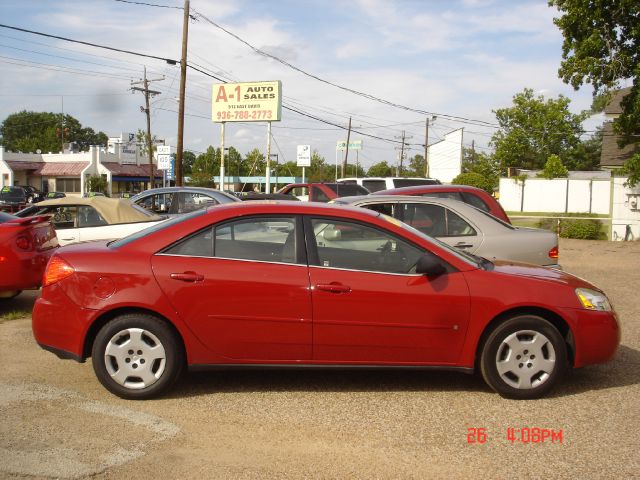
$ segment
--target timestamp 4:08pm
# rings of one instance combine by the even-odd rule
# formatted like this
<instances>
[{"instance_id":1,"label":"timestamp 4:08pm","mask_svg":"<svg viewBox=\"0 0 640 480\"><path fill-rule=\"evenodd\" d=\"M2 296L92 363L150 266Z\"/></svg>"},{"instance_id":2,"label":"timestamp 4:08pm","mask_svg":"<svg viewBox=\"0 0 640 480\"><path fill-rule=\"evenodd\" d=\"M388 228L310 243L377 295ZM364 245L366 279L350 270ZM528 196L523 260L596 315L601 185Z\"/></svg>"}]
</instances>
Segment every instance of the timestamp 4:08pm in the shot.
<instances>
[{"instance_id":1,"label":"timestamp 4:08pm","mask_svg":"<svg viewBox=\"0 0 640 480\"><path fill-rule=\"evenodd\" d=\"M217 119L222 121L227 120L267 120L272 119L272 110L253 110L249 111L245 110L235 110L233 111L222 111L216 112Z\"/></svg>"},{"instance_id":2,"label":"timestamp 4:08pm","mask_svg":"<svg viewBox=\"0 0 640 480\"><path fill-rule=\"evenodd\" d=\"M563 429L557 430L544 428L532 427L524 427L520 428L508 427L504 438L509 442L513 443L521 443L525 444L530 443L563 443ZM486 428L475 428L471 427L467 429L467 443L474 444L483 444L487 442L489 436Z\"/></svg>"}]
</instances>

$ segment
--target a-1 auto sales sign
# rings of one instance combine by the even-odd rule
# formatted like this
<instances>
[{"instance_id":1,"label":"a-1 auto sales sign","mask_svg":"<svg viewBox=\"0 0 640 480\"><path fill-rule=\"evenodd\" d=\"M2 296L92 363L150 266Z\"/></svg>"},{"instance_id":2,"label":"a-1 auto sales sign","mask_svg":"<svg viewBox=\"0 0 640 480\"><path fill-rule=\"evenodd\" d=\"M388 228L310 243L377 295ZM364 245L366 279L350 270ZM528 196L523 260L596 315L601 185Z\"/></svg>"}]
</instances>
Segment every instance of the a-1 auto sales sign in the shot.
<instances>
[{"instance_id":1,"label":"a-1 auto sales sign","mask_svg":"<svg viewBox=\"0 0 640 480\"><path fill-rule=\"evenodd\" d=\"M212 121L217 122L224 122L281 121L281 81L267 81L265 82L254 82L219 84L213 85L212 98Z\"/></svg>"}]
</instances>

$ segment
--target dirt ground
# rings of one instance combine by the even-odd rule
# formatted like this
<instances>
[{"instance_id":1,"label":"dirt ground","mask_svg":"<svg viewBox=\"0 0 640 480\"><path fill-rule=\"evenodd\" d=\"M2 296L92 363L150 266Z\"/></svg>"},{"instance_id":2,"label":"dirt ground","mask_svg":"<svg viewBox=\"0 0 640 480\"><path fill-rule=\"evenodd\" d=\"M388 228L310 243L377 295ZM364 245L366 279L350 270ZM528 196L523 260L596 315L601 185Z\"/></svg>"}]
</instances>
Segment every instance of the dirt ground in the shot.
<instances>
[{"instance_id":1,"label":"dirt ground","mask_svg":"<svg viewBox=\"0 0 640 480\"><path fill-rule=\"evenodd\" d=\"M535 401L509 401L489 391L477 377L445 372L387 371L343 371L213 372L189 374L167 398L141 402L124 401L107 393L97 382L90 365L61 360L37 347L32 337L29 318L0 321L0 478L91 478L102 479L213 478L218 479L303 478L640 478L640 455L637 441L640 424L640 242L624 243L561 240L560 260L565 269L595 283L606 291L619 314L623 332L621 347L613 363L573 371L550 397ZM0 313L31 308L35 295L28 292L0 307ZM516 439L512 444L506 433L513 427Z\"/></svg>"}]
</instances>

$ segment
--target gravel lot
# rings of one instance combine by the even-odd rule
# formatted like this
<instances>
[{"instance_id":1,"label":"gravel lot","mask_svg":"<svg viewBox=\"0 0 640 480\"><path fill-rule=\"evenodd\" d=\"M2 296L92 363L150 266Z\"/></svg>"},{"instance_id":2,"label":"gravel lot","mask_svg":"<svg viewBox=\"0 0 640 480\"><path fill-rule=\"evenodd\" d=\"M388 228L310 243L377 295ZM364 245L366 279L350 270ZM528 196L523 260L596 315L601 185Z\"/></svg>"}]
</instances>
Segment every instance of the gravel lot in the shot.
<instances>
[{"instance_id":1,"label":"gravel lot","mask_svg":"<svg viewBox=\"0 0 640 480\"><path fill-rule=\"evenodd\" d=\"M167 398L142 402L124 401L110 394L97 383L91 365L59 360L36 345L32 337L29 318L0 321L0 478L134 478L138 480L162 478L441 478L640 478L640 455L637 443L640 427L640 310L636 297L640 292L640 242L620 243L562 240L560 259L565 269L597 284L607 292L619 314L623 328L622 344L614 362L572 372L550 398L534 401L509 401L489 391L479 378L458 373L407 371L350 371L214 372L189 374ZM556 437L534 442L509 442L507 428L553 429ZM28 292L0 306L0 313L30 309L36 294ZM487 436L484 443L468 441L469 428L484 428ZM516 438L526 440L527 435L516 433Z\"/></svg>"}]
</instances>

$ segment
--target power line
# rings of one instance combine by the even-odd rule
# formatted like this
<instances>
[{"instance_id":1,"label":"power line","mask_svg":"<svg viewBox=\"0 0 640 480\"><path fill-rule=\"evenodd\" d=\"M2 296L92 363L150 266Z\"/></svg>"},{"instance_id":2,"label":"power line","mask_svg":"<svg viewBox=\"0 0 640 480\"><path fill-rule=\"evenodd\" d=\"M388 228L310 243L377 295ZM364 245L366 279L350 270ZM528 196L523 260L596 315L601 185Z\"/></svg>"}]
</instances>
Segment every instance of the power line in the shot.
<instances>
[{"instance_id":1,"label":"power line","mask_svg":"<svg viewBox=\"0 0 640 480\"><path fill-rule=\"evenodd\" d=\"M148 3L136 1L126 0L114 0L114 1L122 3L133 4L138 5L155 7L172 9L183 10L183 7L165 5Z\"/></svg>"},{"instance_id":2,"label":"power line","mask_svg":"<svg viewBox=\"0 0 640 480\"><path fill-rule=\"evenodd\" d=\"M178 64L177 60L157 56L153 55L140 53L97 44L89 42L72 39L65 37L43 33L4 24L0 24L0 27L33 34L37 35L85 45L108 50L115 51L122 53L149 58L163 61L173 65Z\"/></svg>"}]
</instances>

